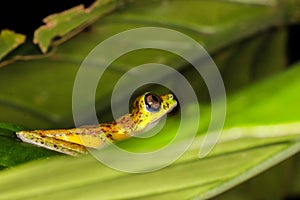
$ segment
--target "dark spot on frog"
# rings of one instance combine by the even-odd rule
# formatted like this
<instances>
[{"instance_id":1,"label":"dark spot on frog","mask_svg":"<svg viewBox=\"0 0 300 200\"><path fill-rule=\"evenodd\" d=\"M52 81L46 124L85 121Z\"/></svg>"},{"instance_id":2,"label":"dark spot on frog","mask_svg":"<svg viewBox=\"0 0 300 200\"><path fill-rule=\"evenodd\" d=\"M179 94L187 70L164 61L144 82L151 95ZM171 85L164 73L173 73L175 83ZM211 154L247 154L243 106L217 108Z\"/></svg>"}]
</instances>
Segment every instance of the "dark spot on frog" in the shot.
<instances>
[{"instance_id":1,"label":"dark spot on frog","mask_svg":"<svg viewBox=\"0 0 300 200\"><path fill-rule=\"evenodd\" d=\"M113 135L112 137L112 133L111 135L110 133L106 135L108 139L109 138L110 140L114 140Z\"/></svg>"}]
</instances>

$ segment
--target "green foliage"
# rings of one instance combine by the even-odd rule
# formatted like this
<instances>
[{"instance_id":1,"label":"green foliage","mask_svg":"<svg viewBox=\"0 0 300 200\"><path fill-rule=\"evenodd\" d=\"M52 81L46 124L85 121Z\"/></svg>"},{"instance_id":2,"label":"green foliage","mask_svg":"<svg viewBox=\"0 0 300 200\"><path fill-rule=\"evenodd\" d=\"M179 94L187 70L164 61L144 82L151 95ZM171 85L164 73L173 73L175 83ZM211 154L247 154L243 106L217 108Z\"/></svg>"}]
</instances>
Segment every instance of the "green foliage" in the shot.
<instances>
[{"instance_id":1,"label":"green foliage","mask_svg":"<svg viewBox=\"0 0 300 200\"><path fill-rule=\"evenodd\" d=\"M28 56L27 43L20 47L17 57L5 57L0 70L0 122L0 157L0 177L0 199L60 199L116 199L120 198L159 199L202 199L215 196L272 167L300 151L300 109L298 105L300 100L300 64L287 66L286 46L287 34L286 25L300 22L297 10L299 6L294 0L284 1L220 1L216 0L208 1L150 1L98 1L89 8L77 7L46 18L45 25L36 30L34 42L38 44L41 51L50 53L34 59L22 60L23 54ZM190 105L191 110L200 105L201 115L198 133L193 144L181 158L171 165L161 170L143 174L128 174L108 168L89 156L72 158L44 149L20 142L15 136L15 132L26 129L69 128L73 127L72 110L72 90L76 74L82 61L95 46L107 38L122 31L145 26L156 26L174 29L190 36L203 45L213 57L222 74L228 95L227 114L224 131L214 149L206 158L198 159L199 152L210 118L210 107L205 86L202 80L194 79L192 67L186 64L183 59L166 52L151 50L143 50L130 53L121 57L110 66L101 80L106 86L97 91L95 102L101 121L108 121L112 119L108 113L110 102L109 96L115 84L123 73L137 65L151 62L166 64L181 72L189 79L201 101L199 105ZM158 148L170 141L180 122L180 112L169 117L162 133L152 138L144 139L130 139L118 145L132 151L144 151ZM299 179L290 182L293 194L300 194ZM299 177L299 162L296 161L292 172ZM12 50L11 45L0 52L5 52L2 57ZM269 185L265 183L261 188L265 188ZM54 41L57 36L62 38ZM155 88L159 92L163 91Z\"/></svg>"},{"instance_id":2,"label":"green foliage","mask_svg":"<svg viewBox=\"0 0 300 200\"><path fill-rule=\"evenodd\" d=\"M4 29L5 30L1 30L0 37L0 60L4 59L2 58L4 57L12 51L17 47L23 43L24 43L26 37L25 36L21 34L15 33L12 31Z\"/></svg>"}]
</instances>

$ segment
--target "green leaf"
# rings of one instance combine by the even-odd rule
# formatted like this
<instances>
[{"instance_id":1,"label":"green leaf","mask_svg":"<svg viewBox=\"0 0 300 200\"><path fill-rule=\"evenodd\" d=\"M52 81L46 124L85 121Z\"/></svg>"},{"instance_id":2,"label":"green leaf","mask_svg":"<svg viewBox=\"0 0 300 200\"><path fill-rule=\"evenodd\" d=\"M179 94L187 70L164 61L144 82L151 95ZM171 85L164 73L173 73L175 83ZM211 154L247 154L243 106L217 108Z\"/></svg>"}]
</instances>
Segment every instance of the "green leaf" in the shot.
<instances>
[{"instance_id":1,"label":"green leaf","mask_svg":"<svg viewBox=\"0 0 300 200\"><path fill-rule=\"evenodd\" d=\"M0 37L0 61L8 54L16 48L25 42L26 35L16 33L10 30L4 29L5 30L1 30Z\"/></svg>"},{"instance_id":2,"label":"green leaf","mask_svg":"<svg viewBox=\"0 0 300 200\"><path fill-rule=\"evenodd\" d=\"M56 153L18 141L14 133L18 128L5 124L0 131L0 169L12 167L2 171L0 178L0 199L42 199L73 198L75 193L77 198L99 199L126 198L163 199L202 198L215 196L271 167L299 151L299 85L300 65L290 66L289 70L284 71L286 66L285 48L286 44L286 24L298 22L294 1L272 1L269 5L257 0L254 4L220 1L162 1L140 1L130 3L95 22L87 29L64 43L55 44L53 52L46 58L27 61L19 61L0 69L0 121L21 124L31 129L62 128L72 127L72 90L76 74L81 62L94 47L108 37L125 30L146 26L159 26L174 29L191 36L205 47L214 56L224 77L228 92L228 113L224 131L218 143L210 155L202 159L198 158L200 147L210 119L210 108L206 100L205 86L201 80L193 78L194 72L183 60L169 53L159 51L147 50L131 53L121 57L112 64L101 81L106 85L97 92L95 102L101 121L107 121L111 119L108 113L110 101L109 96L116 81L128 70L140 64L153 62L166 64L181 72L189 78L200 99L201 119L199 133L193 145L180 160L166 168L155 172L136 175L119 172L106 167L90 157L71 158L64 156L55 157ZM175 114L169 118L165 130L156 137L146 140L130 139L119 144L120 146L133 151L144 151L158 148L170 141L178 125L180 116ZM72 30L85 25L75 14L73 27L66 27L61 24L59 29L45 31L45 37L41 38L45 52L51 43L53 37L62 33L63 41ZM15 166L38 158L42 160L27 163L23 165ZM198 105L190 105L191 109Z\"/></svg>"},{"instance_id":3,"label":"green leaf","mask_svg":"<svg viewBox=\"0 0 300 200\"><path fill-rule=\"evenodd\" d=\"M75 193L77 198L100 199L135 198L167 198L171 196L182 198L189 198L197 196L202 198L213 196L239 183L279 162L300 150L300 143L292 137L280 137L276 138L243 138L232 141L222 142L217 145L215 151L224 152L220 154L212 152L212 155L204 159L199 160L197 156L200 143L196 141L193 148L188 151L178 162L164 169L155 172L137 175L122 173L99 164L96 160L89 157L75 158L59 158L30 163L11 170L8 170L1 173L0 182L0 198L5 199L13 199L17 198L28 199L43 199L46 195L48 199L62 198L70 199ZM235 144L240 144L239 148L235 148ZM261 144L257 146L257 139ZM227 152L222 150L227 149Z\"/></svg>"},{"instance_id":4,"label":"green leaf","mask_svg":"<svg viewBox=\"0 0 300 200\"><path fill-rule=\"evenodd\" d=\"M0 129L5 129L9 131L15 132L20 131L25 129L25 127L17 124L9 123L0 123Z\"/></svg>"},{"instance_id":5,"label":"green leaf","mask_svg":"<svg viewBox=\"0 0 300 200\"><path fill-rule=\"evenodd\" d=\"M0 123L0 147L1 145L0 152L0 168L4 169L13 166L26 162L37 159L54 155L58 155L58 153L54 152L44 149L28 144L23 143L19 140L17 138L15 132L21 131L22 130L26 130L26 128L22 126L16 124L10 123ZM35 152L33 153L28 153L30 152Z\"/></svg>"},{"instance_id":6,"label":"green leaf","mask_svg":"<svg viewBox=\"0 0 300 200\"><path fill-rule=\"evenodd\" d=\"M40 199L46 196L50 199L54 199L60 197L68 198L72 194L76 193L81 198L85 197L90 199L125 198L166 198L170 195L172 195L184 198L197 196L202 198L214 196L232 187L300 151L300 124L298 123L283 124L263 126L234 127L230 128L222 134L218 144L208 157L201 159L198 158L199 150L204 138L200 136L196 139L193 145L180 160L165 169L150 173L136 175L121 173L99 164L97 161L88 157L83 157L75 159L57 158L35 162L10 170L2 172L0 179L0 198L9 199L17 198ZM288 86L282 86L282 91L294 91L295 94L298 90L293 90L300 84L294 84L298 79L300 65L285 73L259 84L263 88L272 85L276 85L277 81L287 77L294 83ZM244 101L243 98L238 101L233 98L234 102L229 102L229 106L236 106L243 105ZM19 178L20 176L26 182L30 177L32 185L23 183ZM285 102L292 95L284 98L277 99L278 103ZM247 115L240 115L240 121L247 119ZM293 101L298 102L298 99L290 98L290 102ZM265 107L273 107L273 104L265 104ZM50 170L44 170L45 164ZM276 114L285 116L284 112ZM115 185L118 185L117 192L113 192L116 190ZM230 120L232 116L230 114L227 119ZM124 142L130 144L130 140ZM45 180L44 177L52 177ZM37 184L40 187L32 187ZM260 90L256 88L258 94ZM135 144L135 149L139 146ZM26 196L23 195L26 190Z\"/></svg>"},{"instance_id":7,"label":"green leaf","mask_svg":"<svg viewBox=\"0 0 300 200\"><path fill-rule=\"evenodd\" d=\"M101 1L99 0L94 3L88 8L86 8L82 5L77 6L63 12L51 15L45 18L43 21L45 24L37 29L34 34L34 38L33 42L38 45L43 53L47 52L52 40L56 37L62 37L68 35L67 37L70 37L76 33L86 27L93 21L110 12L116 9L117 5L116 1L111 0ZM70 32L75 31L75 33Z\"/></svg>"},{"instance_id":8,"label":"green leaf","mask_svg":"<svg viewBox=\"0 0 300 200\"><path fill-rule=\"evenodd\" d=\"M86 31L64 43L49 57L42 59L14 63L2 69L0 75L0 109L6 114L0 115L0 121L10 121L18 124L22 124L31 129L72 127L71 103L72 89L77 70L85 57L95 46L108 37L121 31L142 26L143 23L147 25L160 25L156 21L164 21L165 26L181 31L193 37L202 44L212 53L226 46L234 45L240 38L246 38L255 33L272 26L279 20L280 7L257 6L215 1L191 1L187 4L182 1L173 1L169 4L149 1L146 8L143 3L130 4L122 10L95 23L90 31ZM183 61L173 55L162 52L145 51L135 54L130 54L117 60L110 68L103 82L110 82L95 96L101 118L106 121L104 113L110 103L107 97L112 90L114 83L126 70L141 63L156 62L172 65L178 69L185 71ZM215 32L207 34L203 30L203 24ZM200 90L202 97L203 89L197 80L192 80ZM183 17L191 14L195 15L192 19ZM178 8L181 8L181 17L177 13ZM153 9L156 13L157 19L153 18ZM214 14L207 10L216 10ZM241 30L236 30L239 25ZM266 19L261 21L257 19ZM223 68L222 64L218 65Z\"/></svg>"}]
</instances>

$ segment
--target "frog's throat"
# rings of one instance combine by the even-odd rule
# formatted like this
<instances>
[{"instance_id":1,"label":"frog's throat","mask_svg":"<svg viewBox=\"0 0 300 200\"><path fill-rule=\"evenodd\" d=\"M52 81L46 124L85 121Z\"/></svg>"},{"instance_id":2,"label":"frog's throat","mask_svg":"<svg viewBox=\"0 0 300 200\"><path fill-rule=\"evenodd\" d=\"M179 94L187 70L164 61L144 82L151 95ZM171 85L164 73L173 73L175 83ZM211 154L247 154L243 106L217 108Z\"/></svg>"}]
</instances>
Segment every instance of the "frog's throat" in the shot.
<instances>
[{"instance_id":1,"label":"frog's throat","mask_svg":"<svg viewBox=\"0 0 300 200\"><path fill-rule=\"evenodd\" d=\"M140 131L147 127L148 123L147 124L146 120L142 119L144 117L142 114L140 115L133 111L131 114L127 114L118 118L115 122L111 123L111 130L117 130L116 134L120 135L121 134L128 137L136 132Z\"/></svg>"},{"instance_id":2,"label":"frog's throat","mask_svg":"<svg viewBox=\"0 0 300 200\"><path fill-rule=\"evenodd\" d=\"M115 124L118 128L119 132L125 134L129 135L136 130L137 127L139 122L138 119L139 118L134 117L133 118L131 114L127 114L119 118L115 121Z\"/></svg>"}]
</instances>

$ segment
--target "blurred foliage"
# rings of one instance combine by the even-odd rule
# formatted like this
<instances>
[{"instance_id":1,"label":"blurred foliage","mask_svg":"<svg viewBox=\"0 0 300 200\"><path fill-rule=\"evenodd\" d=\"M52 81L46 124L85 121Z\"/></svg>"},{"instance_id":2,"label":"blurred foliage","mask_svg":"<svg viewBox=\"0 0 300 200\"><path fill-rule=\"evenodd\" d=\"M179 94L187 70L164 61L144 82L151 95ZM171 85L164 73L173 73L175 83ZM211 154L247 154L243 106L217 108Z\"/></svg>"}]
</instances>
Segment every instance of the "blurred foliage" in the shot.
<instances>
[{"instance_id":1,"label":"blurred foliage","mask_svg":"<svg viewBox=\"0 0 300 200\"><path fill-rule=\"evenodd\" d=\"M25 42L25 37L24 35L15 33L12 31L4 29L5 30L1 30L0 37L0 61L1 61L3 57L4 57L12 51L18 46Z\"/></svg>"},{"instance_id":2,"label":"blurred foliage","mask_svg":"<svg viewBox=\"0 0 300 200\"><path fill-rule=\"evenodd\" d=\"M22 44L25 37L14 33L6 40L1 31L0 70L0 123L0 169L4 169L0 177L0 199L39 199L76 198L100 199L129 198L149 199L192 198L202 199L215 196L239 184L299 152L300 148L299 137L300 132L299 87L300 64L289 66L287 51L288 29L290 25L300 23L299 1L291 0L205 1L180 0L166 1L151 0L143 1L124 1L99 0L87 8L80 6L45 18L45 25L36 30L34 41L39 47L34 46L31 41ZM167 168L151 173L135 175L118 172L100 164L90 157L68 158L57 153L18 141L14 132L24 129L40 129L73 127L72 108L72 89L76 75L81 63L90 51L99 43L109 37L122 31L145 26L155 26L173 29L184 33L199 42L211 54L221 73L225 84L228 97L227 115L225 129L216 147L206 158L198 160L198 152L210 119L209 97L204 82L184 60L170 53L154 50L144 50L133 52L121 57L112 64L99 84L105 86L97 91L95 102L99 117L102 122L111 120L109 97L115 84L121 76L134 66L150 62L161 63L171 66L186 76L191 83L200 100L201 118L199 133L192 147L177 161ZM300 194L299 156L294 156L285 162L216 199L279 199ZM180 115L171 115L162 134L146 140L132 139L119 144L125 148L135 151L154 149L163 145L170 140L178 126ZM16 35L24 39L19 43L10 43ZM163 88L153 88L158 92L164 92ZM9 45L2 45L3 40ZM45 54L39 53L38 48ZM19 45L18 49L11 51Z\"/></svg>"}]
</instances>

